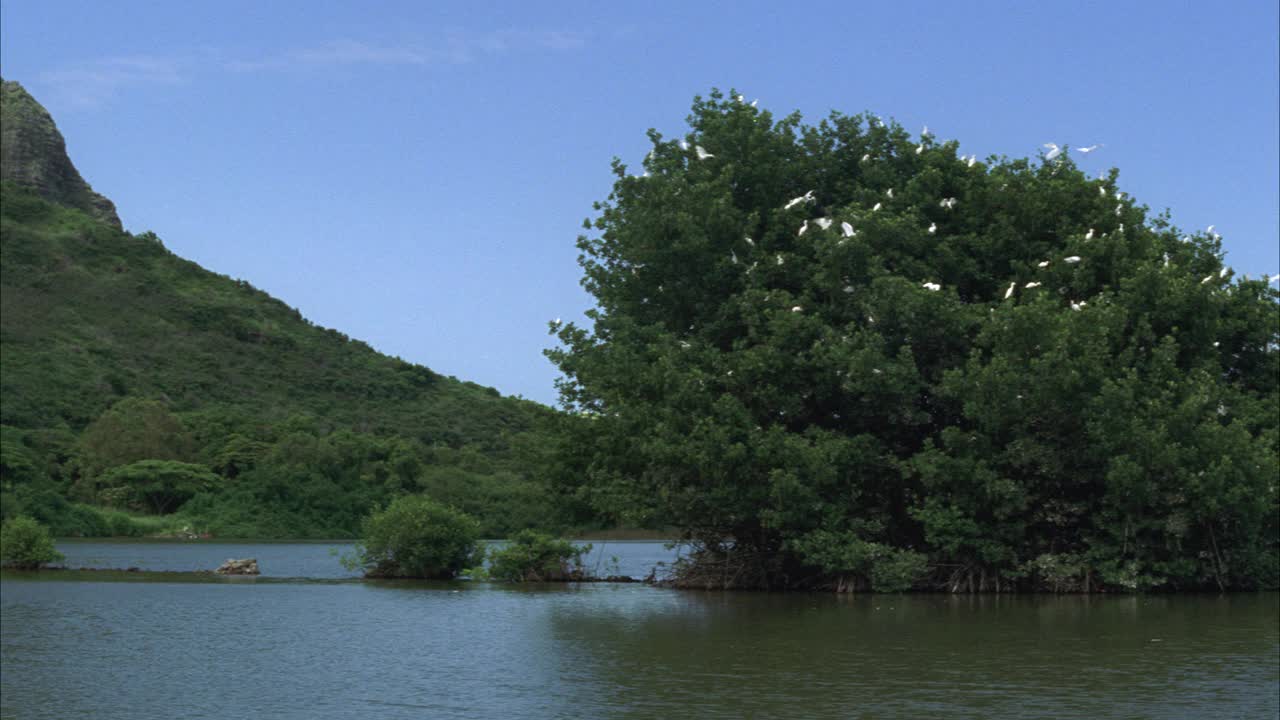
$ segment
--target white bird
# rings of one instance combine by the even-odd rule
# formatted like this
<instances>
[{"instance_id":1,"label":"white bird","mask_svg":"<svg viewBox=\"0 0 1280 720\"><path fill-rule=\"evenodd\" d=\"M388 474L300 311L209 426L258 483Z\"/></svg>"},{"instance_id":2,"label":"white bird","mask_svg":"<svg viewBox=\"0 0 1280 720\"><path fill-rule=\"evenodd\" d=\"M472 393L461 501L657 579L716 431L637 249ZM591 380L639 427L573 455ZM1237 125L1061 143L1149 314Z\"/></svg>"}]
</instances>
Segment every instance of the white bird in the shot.
<instances>
[{"instance_id":1,"label":"white bird","mask_svg":"<svg viewBox=\"0 0 1280 720\"><path fill-rule=\"evenodd\" d=\"M1119 204L1115 207L1114 214L1118 217L1122 215L1123 209L1123 205Z\"/></svg>"},{"instance_id":2,"label":"white bird","mask_svg":"<svg viewBox=\"0 0 1280 720\"><path fill-rule=\"evenodd\" d=\"M1122 191L1117 191L1115 194L1115 199L1119 201L1123 199L1126 193Z\"/></svg>"},{"instance_id":3,"label":"white bird","mask_svg":"<svg viewBox=\"0 0 1280 720\"><path fill-rule=\"evenodd\" d=\"M745 100L744 96L739 94L735 97L736 101L740 104L744 104Z\"/></svg>"},{"instance_id":4,"label":"white bird","mask_svg":"<svg viewBox=\"0 0 1280 720\"><path fill-rule=\"evenodd\" d=\"M782 256L779 254L777 255L776 256L776 265L780 266L784 264L784 260Z\"/></svg>"},{"instance_id":5,"label":"white bird","mask_svg":"<svg viewBox=\"0 0 1280 720\"><path fill-rule=\"evenodd\" d=\"M1268 284L1280 281L1280 273L1277 273L1268 277L1266 281Z\"/></svg>"},{"instance_id":6,"label":"white bird","mask_svg":"<svg viewBox=\"0 0 1280 720\"><path fill-rule=\"evenodd\" d=\"M882 204L878 202L873 206L872 211L875 212L881 209L882 205Z\"/></svg>"},{"instance_id":7,"label":"white bird","mask_svg":"<svg viewBox=\"0 0 1280 720\"><path fill-rule=\"evenodd\" d=\"M854 236L854 229L852 225L846 221L842 221L841 225L842 233L845 238Z\"/></svg>"},{"instance_id":8,"label":"white bird","mask_svg":"<svg viewBox=\"0 0 1280 720\"><path fill-rule=\"evenodd\" d=\"M862 155L861 162L866 162L870 160L871 156L869 153Z\"/></svg>"},{"instance_id":9,"label":"white bird","mask_svg":"<svg viewBox=\"0 0 1280 720\"><path fill-rule=\"evenodd\" d=\"M928 233L932 235L932 234L936 234L937 228L936 223L931 223L931 224L928 229Z\"/></svg>"},{"instance_id":10,"label":"white bird","mask_svg":"<svg viewBox=\"0 0 1280 720\"><path fill-rule=\"evenodd\" d=\"M932 135L931 134L929 130L927 125L925 125L921 133L921 137L924 137Z\"/></svg>"},{"instance_id":11,"label":"white bird","mask_svg":"<svg viewBox=\"0 0 1280 720\"><path fill-rule=\"evenodd\" d=\"M831 219L827 217L823 217L815 220L815 221L822 230L828 229L834 223Z\"/></svg>"},{"instance_id":12,"label":"white bird","mask_svg":"<svg viewBox=\"0 0 1280 720\"><path fill-rule=\"evenodd\" d=\"M683 139L679 141L679 146L681 150L687 151L689 148L689 143Z\"/></svg>"},{"instance_id":13,"label":"white bird","mask_svg":"<svg viewBox=\"0 0 1280 720\"><path fill-rule=\"evenodd\" d=\"M893 188L889 188L886 192L886 197L890 198L891 200L894 196L893 192Z\"/></svg>"},{"instance_id":14,"label":"white bird","mask_svg":"<svg viewBox=\"0 0 1280 720\"><path fill-rule=\"evenodd\" d=\"M803 308L802 307L797 305L798 306L792 306L794 307L790 310L794 313L801 312Z\"/></svg>"},{"instance_id":15,"label":"white bird","mask_svg":"<svg viewBox=\"0 0 1280 720\"><path fill-rule=\"evenodd\" d=\"M1054 143L1047 143L1042 146L1050 149L1049 152L1045 154L1044 160L1047 162L1055 159L1061 154L1062 150Z\"/></svg>"},{"instance_id":16,"label":"white bird","mask_svg":"<svg viewBox=\"0 0 1280 720\"><path fill-rule=\"evenodd\" d=\"M1016 281L1012 282L1004 295L1004 299L1009 299L1012 295L1016 287Z\"/></svg>"},{"instance_id":17,"label":"white bird","mask_svg":"<svg viewBox=\"0 0 1280 720\"><path fill-rule=\"evenodd\" d=\"M949 198L945 198L939 203L940 207L944 208L949 210L954 208L958 201L954 196Z\"/></svg>"},{"instance_id":18,"label":"white bird","mask_svg":"<svg viewBox=\"0 0 1280 720\"><path fill-rule=\"evenodd\" d=\"M1213 280L1216 276L1213 274L1211 274L1202 279L1201 284L1206 284Z\"/></svg>"},{"instance_id":19,"label":"white bird","mask_svg":"<svg viewBox=\"0 0 1280 720\"><path fill-rule=\"evenodd\" d=\"M1219 278L1226 278L1230 271L1230 268L1224 266L1219 273Z\"/></svg>"},{"instance_id":20,"label":"white bird","mask_svg":"<svg viewBox=\"0 0 1280 720\"><path fill-rule=\"evenodd\" d=\"M1220 346L1220 342L1218 341L1216 341L1212 343L1212 346L1216 348Z\"/></svg>"},{"instance_id":21,"label":"white bird","mask_svg":"<svg viewBox=\"0 0 1280 720\"><path fill-rule=\"evenodd\" d=\"M842 289L844 293L848 294L852 294L856 289L851 285L847 285Z\"/></svg>"},{"instance_id":22,"label":"white bird","mask_svg":"<svg viewBox=\"0 0 1280 720\"><path fill-rule=\"evenodd\" d=\"M1081 256L1069 256L1064 259L1064 263L1072 264L1077 263L1081 261Z\"/></svg>"},{"instance_id":23,"label":"white bird","mask_svg":"<svg viewBox=\"0 0 1280 720\"><path fill-rule=\"evenodd\" d=\"M1095 232L1094 228L1090 228L1084 239L1087 241L1087 240L1091 240L1094 236Z\"/></svg>"},{"instance_id":24,"label":"white bird","mask_svg":"<svg viewBox=\"0 0 1280 720\"><path fill-rule=\"evenodd\" d=\"M803 195L792 199L785 204L783 209L788 210L801 203L811 203L815 202L815 198L813 196L813 189Z\"/></svg>"},{"instance_id":25,"label":"white bird","mask_svg":"<svg viewBox=\"0 0 1280 720\"><path fill-rule=\"evenodd\" d=\"M1086 147L1077 147L1076 150L1081 153L1086 155L1100 148L1101 147L1100 143Z\"/></svg>"},{"instance_id":26,"label":"white bird","mask_svg":"<svg viewBox=\"0 0 1280 720\"><path fill-rule=\"evenodd\" d=\"M1034 282L1029 282L1024 285L1024 289L1029 289L1041 286L1042 283L1033 281Z\"/></svg>"},{"instance_id":27,"label":"white bird","mask_svg":"<svg viewBox=\"0 0 1280 720\"><path fill-rule=\"evenodd\" d=\"M755 108L757 107L758 102L758 98L756 99L752 99L754 100L750 103L750 107Z\"/></svg>"},{"instance_id":28,"label":"white bird","mask_svg":"<svg viewBox=\"0 0 1280 720\"><path fill-rule=\"evenodd\" d=\"M797 236L803 236L808 229L808 220L805 220L801 226L798 231Z\"/></svg>"},{"instance_id":29,"label":"white bird","mask_svg":"<svg viewBox=\"0 0 1280 720\"><path fill-rule=\"evenodd\" d=\"M731 251L731 260L732 264L738 264L739 261L735 251Z\"/></svg>"},{"instance_id":30,"label":"white bird","mask_svg":"<svg viewBox=\"0 0 1280 720\"><path fill-rule=\"evenodd\" d=\"M923 143L919 145L918 145L915 151L915 154L919 155L923 153L924 148L924 144Z\"/></svg>"},{"instance_id":31,"label":"white bird","mask_svg":"<svg viewBox=\"0 0 1280 720\"><path fill-rule=\"evenodd\" d=\"M1101 186L1099 188L1099 192L1100 196L1104 196L1104 198L1107 194L1107 191L1105 187Z\"/></svg>"},{"instance_id":32,"label":"white bird","mask_svg":"<svg viewBox=\"0 0 1280 720\"><path fill-rule=\"evenodd\" d=\"M977 163L976 154L970 156L967 163L967 167L971 168Z\"/></svg>"},{"instance_id":33,"label":"white bird","mask_svg":"<svg viewBox=\"0 0 1280 720\"><path fill-rule=\"evenodd\" d=\"M1085 302L1076 303L1075 301L1070 304L1072 310L1077 312L1081 310L1086 304Z\"/></svg>"},{"instance_id":34,"label":"white bird","mask_svg":"<svg viewBox=\"0 0 1280 720\"><path fill-rule=\"evenodd\" d=\"M873 368L872 373L878 375L883 374L882 370L878 368Z\"/></svg>"},{"instance_id":35,"label":"white bird","mask_svg":"<svg viewBox=\"0 0 1280 720\"><path fill-rule=\"evenodd\" d=\"M1119 234L1123 234L1125 230L1125 227L1123 223L1120 223L1118 227L1117 232Z\"/></svg>"},{"instance_id":36,"label":"white bird","mask_svg":"<svg viewBox=\"0 0 1280 720\"><path fill-rule=\"evenodd\" d=\"M696 146L695 149L699 160L703 160L715 157L715 155L708 152L701 146Z\"/></svg>"},{"instance_id":37,"label":"white bird","mask_svg":"<svg viewBox=\"0 0 1280 720\"><path fill-rule=\"evenodd\" d=\"M1168 267L1170 263L1170 255L1167 253L1163 253L1163 266Z\"/></svg>"},{"instance_id":38,"label":"white bird","mask_svg":"<svg viewBox=\"0 0 1280 720\"><path fill-rule=\"evenodd\" d=\"M686 341L680 341L679 344L682 349L689 349L692 345Z\"/></svg>"},{"instance_id":39,"label":"white bird","mask_svg":"<svg viewBox=\"0 0 1280 720\"><path fill-rule=\"evenodd\" d=\"M747 244L750 246L754 247L755 244L752 238L748 236L745 236L744 238Z\"/></svg>"},{"instance_id":40,"label":"white bird","mask_svg":"<svg viewBox=\"0 0 1280 720\"><path fill-rule=\"evenodd\" d=\"M925 288L935 292L941 290L941 285L936 283L926 282L921 285Z\"/></svg>"},{"instance_id":41,"label":"white bird","mask_svg":"<svg viewBox=\"0 0 1280 720\"><path fill-rule=\"evenodd\" d=\"M554 326L559 326L563 323L562 322L560 317L556 317L552 322L553 327Z\"/></svg>"},{"instance_id":42,"label":"white bird","mask_svg":"<svg viewBox=\"0 0 1280 720\"><path fill-rule=\"evenodd\" d=\"M1038 262L1038 267L1043 268L1047 267L1050 265L1050 261L1046 260L1039 263Z\"/></svg>"}]
</instances>

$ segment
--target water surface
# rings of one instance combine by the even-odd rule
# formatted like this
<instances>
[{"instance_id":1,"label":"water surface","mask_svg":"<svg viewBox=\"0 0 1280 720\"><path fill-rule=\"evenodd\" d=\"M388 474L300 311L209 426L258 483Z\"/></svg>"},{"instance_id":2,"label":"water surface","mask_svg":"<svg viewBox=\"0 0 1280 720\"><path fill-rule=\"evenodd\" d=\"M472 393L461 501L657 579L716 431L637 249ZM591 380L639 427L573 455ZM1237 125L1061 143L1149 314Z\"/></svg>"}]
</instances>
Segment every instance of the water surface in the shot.
<instances>
[{"instance_id":1,"label":"water surface","mask_svg":"<svg viewBox=\"0 0 1280 720\"><path fill-rule=\"evenodd\" d=\"M0 716L7 718L443 718L1038 717L1053 718L1276 717L1280 710L1280 595L1103 597L906 595L902 596L683 592L638 585L508 585L460 582L113 582L60 580L48 573L35 577L11 574L0 580ZM219 555L271 557L266 544Z\"/></svg>"}]
</instances>

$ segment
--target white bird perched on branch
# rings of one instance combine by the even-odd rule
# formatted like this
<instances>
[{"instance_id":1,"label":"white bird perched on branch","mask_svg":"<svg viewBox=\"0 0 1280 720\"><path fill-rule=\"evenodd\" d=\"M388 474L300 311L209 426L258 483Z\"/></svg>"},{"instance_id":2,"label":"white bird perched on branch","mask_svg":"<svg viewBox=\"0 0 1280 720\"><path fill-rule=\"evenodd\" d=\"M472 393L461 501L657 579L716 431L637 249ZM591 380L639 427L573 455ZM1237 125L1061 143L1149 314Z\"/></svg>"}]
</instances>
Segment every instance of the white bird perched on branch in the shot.
<instances>
[{"instance_id":1,"label":"white bird perched on branch","mask_svg":"<svg viewBox=\"0 0 1280 720\"><path fill-rule=\"evenodd\" d=\"M1049 266L1051 261L1047 260L1039 263L1038 262L1038 267L1040 268L1044 268Z\"/></svg>"},{"instance_id":2,"label":"white bird perched on branch","mask_svg":"<svg viewBox=\"0 0 1280 720\"><path fill-rule=\"evenodd\" d=\"M754 247L755 244L752 238L748 236L744 236L744 239L748 245Z\"/></svg>"},{"instance_id":3,"label":"white bird perched on branch","mask_svg":"<svg viewBox=\"0 0 1280 720\"><path fill-rule=\"evenodd\" d=\"M813 196L813 189L803 195L792 199L785 204L783 208L784 210L788 210L801 203L812 203L817 202Z\"/></svg>"},{"instance_id":4,"label":"white bird perched on branch","mask_svg":"<svg viewBox=\"0 0 1280 720\"><path fill-rule=\"evenodd\" d=\"M758 98L756 99L752 99L754 100L750 103L750 107L755 108L757 107L758 103Z\"/></svg>"},{"instance_id":5,"label":"white bird perched on branch","mask_svg":"<svg viewBox=\"0 0 1280 720\"><path fill-rule=\"evenodd\" d=\"M958 201L955 197L944 198L940 203L940 207L950 210L954 208Z\"/></svg>"},{"instance_id":6,"label":"white bird perched on branch","mask_svg":"<svg viewBox=\"0 0 1280 720\"><path fill-rule=\"evenodd\" d=\"M1064 262L1071 264L1077 263L1081 261L1081 256L1071 256L1064 258Z\"/></svg>"},{"instance_id":7,"label":"white bird perched on branch","mask_svg":"<svg viewBox=\"0 0 1280 720\"><path fill-rule=\"evenodd\" d=\"M803 309L802 306L792 306L791 312L795 313L802 312Z\"/></svg>"},{"instance_id":8,"label":"white bird perched on branch","mask_svg":"<svg viewBox=\"0 0 1280 720\"><path fill-rule=\"evenodd\" d=\"M893 188L888 188L886 192L886 197L890 198L888 199L893 199L894 195L894 193Z\"/></svg>"},{"instance_id":9,"label":"white bird perched on branch","mask_svg":"<svg viewBox=\"0 0 1280 720\"><path fill-rule=\"evenodd\" d=\"M924 125L924 126L921 133L921 138L926 137L931 135L927 125Z\"/></svg>"},{"instance_id":10,"label":"white bird perched on branch","mask_svg":"<svg viewBox=\"0 0 1280 720\"><path fill-rule=\"evenodd\" d=\"M853 237L854 233L854 229L852 225L846 221L842 221L841 225L842 233L844 237Z\"/></svg>"},{"instance_id":11,"label":"white bird perched on branch","mask_svg":"<svg viewBox=\"0 0 1280 720\"><path fill-rule=\"evenodd\" d=\"M833 224L833 220L827 217L822 217L815 220L816 224L823 230L828 229Z\"/></svg>"},{"instance_id":12,"label":"white bird perched on branch","mask_svg":"<svg viewBox=\"0 0 1280 720\"><path fill-rule=\"evenodd\" d=\"M915 154L920 155L923 151L925 147L923 143L922 143L917 146L915 150Z\"/></svg>"},{"instance_id":13,"label":"white bird perched on branch","mask_svg":"<svg viewBox=\"0 0 1280 720\"><path fill-rule=\"evenodd\" d=\"M873 206L872 211L875 212L881 209L882 205L882 204L878 202Z\"/></svg>"},{"instance_id":14,"label":"white bird perched on branch","mask_svg":"<svg viewBox=\"0 0 1280 720\"><path fill-rule=\"evenodd\" d=\"M1095 232L1095 228L1090 228L1086 235L1084 239L1087 241L1093 239Z\"/></svg>"},{"instance_id":15,"label":"white bird perched on branch","mask_svg":"<svg viewBox=\"0 0 1280 720\"><path fill-rule=\"evenodd\" d=\"M936 234L937 228L936 223L932 223L929 227L927 232L932 235Z\"/></svg>"},{"instance_id":16,"label":"white bird perched on branch","mask_svg":"<svg viewBox=\"0 0 1280 720\"><path fill-rule=\"evenodd\" d=\"M1219 278L1226 278L1231 271L1229 267L1223 267L1219 273Z\"/></svg>"},{"instance_id":17,"label":"white bird perched on branch","mask_svg":"<svg viewBox=\"0 0 1280 720\"><path fill-rule=\"evenodd\" d=\"M1056 159L1062 152L1061 148L1054 143L1045 143L1043 147L1049 148L1049 152L1045 154L1044 159L1047 162Z\"/></svg>"},{"instance_id":18,"label":"white bird perched on branch","mask_svg":"<svg viewBox=\"0 0 1280 720\"><path fill-rule=\"evenodd\" d=\"M687 151L690 146L687 140L681 139L679 142L679 146L681 150Z\"/></svg>"},{"instance_id":19,"label":"white bird perched on branch","mask_svg":"<svg viewBox=\"0 0 1280 720\"><path fill-rule=\"evenodd\" d=\"M1215 274L1211 274L1202 279L1201 284L1206 284L1210 282L1215 278Z\"/></svg>"},{"instance_id":20,"label":"white bird perched on branch","mask_svg":"<svg viewBox=\"0 0 1280 720\"><path fill-rule=\"evenodd\" d=\"M784 264L784 260L783 258L780 254L776 254L776 265L780 266Z\"/></svg>"},{"instance_id":21,"label":"white bird perched on branch","mask_svg":"<svg viewBox=\"0 0 1280 720\"><path fill-rule=\"evenodd\" d=\"M1016 287L1016 281L1012 282L1004 295L1004 299L1009 299L1012 295Z\"/></svg>"},{"instance_id":22,"label":"white bird perched on branch","mask_svg":"<svg viewBox=\"0 0 1280 720\"><path fill-rule=\"evenodd\" d=\"M1099 192L1100 196L1104 196L1104 198L1107 194L1107 190L1104 185L1099 187Z\"/></svg>"},{"instance_id":23,"label":"white bird perched on branch","mask_svg":"<svg viewBox=\"0 0 1280 720\"><path fill-rule=\"evenodd\" d=\"M731 250L731 260L732 264L738 264L739 261L737 255L736 257L736 252Z\"/></svg>"},{"instance_id":24,"label":"white bird perched on branch","mask_svg":"<svg viewBox=\"0 0 1280 720\"><path fill-rule=\"evenodd\" d=\"M703 160L715 157L715 155L708 152L701 146L695 146L696 153L699 160Z\"/></svg>"},{"instance_id":25,"label":"white bird perched on branch","mask_svg":"<svg viewBox=\"0 0 1280 720\"><path fill-rule=\"evenodd\" d=\"M931 291L937 292L941 289L941 285L936 283L929 282L925 282L921 286Z\"/></svg>"},{"instance_id":26,"label":"white bird perched on branch","mask_svg":"<svg viewBox=\"0 0 1280 720\"><path fill-rule=\"evenodd\" d=\"M562 323L561 319L560 317L556 317L556 318L552 320L551 324L555 327L559 327Z\"/></svg>"},{"instance_id":27,"label":"white bird perched on branch","mask_svg":"<svg viewBox=\"0 0 1280 720\"><path fill-rule=\"evenodd\" d=\"M805 220L801 226L798 231L797 236L803 236L807 232L808 228L808 220Z\"/></svg>"},{"instance_id":28,"label":"white bird perched on branch","mask_svg":"<svg viewBox=\"0 0 1280 720\"><path fill-rule=\"evenodd\" d=\"M975 165L977 161L976 154L970 156L967 162L967 167L971 168Z\"/></svg>"},{"instance_id":29,"label":"white bird perched on branch","mask_svg":"<svg viewBox=\"0 0 1280 720\"><path fill-rule=\"evenodd\" d=\"M1030 289L1041 286L1041 282L1032 281L1025 284L1023 289Z\"/></svg>"},{"instance_id":30,"label":"white bird perched on branch","mask_svg":"<svg viewBox=\"0 0 1280 720\"><path fill-rule=\"evenodd\" d=\"M1083 301L1078 303L1074 302L1070 304L1072 310L1079 312L1082 308L1086 306L1086 302Z\"/></svg>"},{"instance_id":31,"label":"white bird perched on branch","mask_svg":"<svg viewBox=\"0 0 1280 720\"><path fill-rule=\"evenodd\" d=\"M860 162L865 162L869 161L871 157L870 153L867 153L862 156Z\"/></svg>"}]
</instances>

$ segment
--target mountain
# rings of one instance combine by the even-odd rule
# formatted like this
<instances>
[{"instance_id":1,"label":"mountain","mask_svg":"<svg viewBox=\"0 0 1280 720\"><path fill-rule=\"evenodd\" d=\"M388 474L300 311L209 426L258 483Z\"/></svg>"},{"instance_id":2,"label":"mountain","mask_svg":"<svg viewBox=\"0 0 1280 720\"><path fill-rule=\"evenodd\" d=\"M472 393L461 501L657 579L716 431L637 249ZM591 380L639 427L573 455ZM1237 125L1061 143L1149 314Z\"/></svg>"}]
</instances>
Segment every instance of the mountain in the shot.
<instances>
[{"instance_id":1,"label":"mountain","mask_svg":"<svg viewBox=\"0 0 1280 720\"><path fill-rule=\"evenodd\" d=\"M66 156L64 142L46 111L16 83L4 82L4 179L0 189L0 460L0 509L6 517L22 511L64 523L63 532L99 534L102 528L65 525L75 501L81 514L107 506L136 511L147 509L127 467L143 461L181 462L218 475L190 493L189 519L224 535L292 536L351 535L365 510L401 492L427 492L488 518L486 527L495 534L530 523L538 502L514 452L519 443L536 445L539 424L553 413L547 408L377 352L359 340L310 323L296 310L244 281L219 275L171 253L155 234L123 232L111 202L92 192Z\"/></svg>"},{"instance_id":2,"label":"mountain","mask_svg":"<svg viewBox=\"0 0 1280 720\"><path fill-rule=\"evenodd\" d=\"M50 115L19 83L0 79L0 179L34 190L40 196L53 202L82 210L91 216L118 229L122 227L113 203L92 190L69 160L63 138Z\"/></svg>"}]
</instances>

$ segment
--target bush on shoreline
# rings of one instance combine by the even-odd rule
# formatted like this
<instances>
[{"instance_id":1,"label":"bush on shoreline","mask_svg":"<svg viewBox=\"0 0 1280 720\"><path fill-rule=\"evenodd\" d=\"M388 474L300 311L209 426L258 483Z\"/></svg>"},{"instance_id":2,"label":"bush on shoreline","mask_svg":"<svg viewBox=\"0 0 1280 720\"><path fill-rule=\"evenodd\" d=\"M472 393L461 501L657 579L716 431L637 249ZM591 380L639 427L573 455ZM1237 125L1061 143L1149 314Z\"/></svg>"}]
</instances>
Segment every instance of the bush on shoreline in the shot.
<instances>
[{"instance_id":1,"label":"bush on shoreline","mask_svg":"<svg viewBox=\"0 0 1280 720\"><path fill-rule=\"evenodd\" d=\"M0 530L0 566L24 570L34 570L47 563L61 560L65 557L56 550L48 530L30 517L18 516L5 523Z\"/></svg>"}]
</instances>

